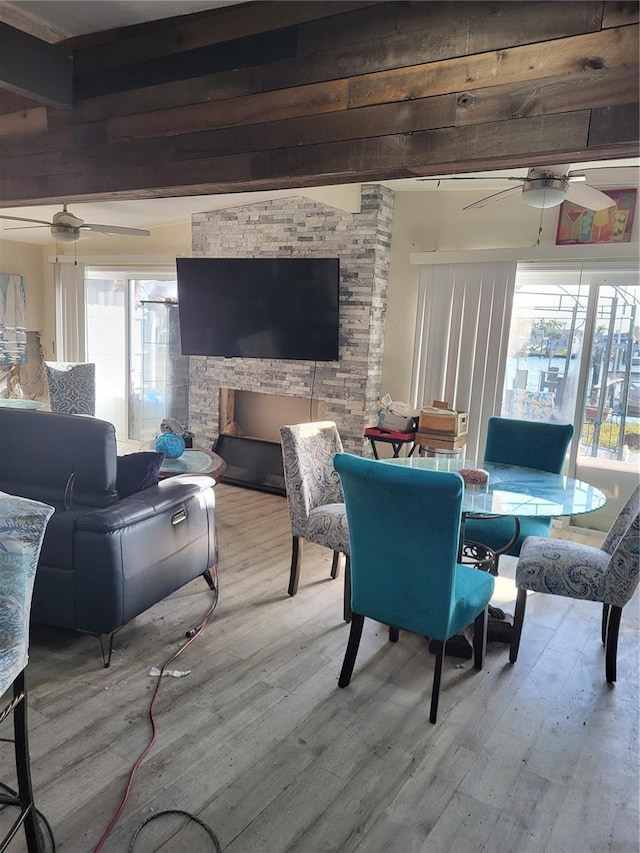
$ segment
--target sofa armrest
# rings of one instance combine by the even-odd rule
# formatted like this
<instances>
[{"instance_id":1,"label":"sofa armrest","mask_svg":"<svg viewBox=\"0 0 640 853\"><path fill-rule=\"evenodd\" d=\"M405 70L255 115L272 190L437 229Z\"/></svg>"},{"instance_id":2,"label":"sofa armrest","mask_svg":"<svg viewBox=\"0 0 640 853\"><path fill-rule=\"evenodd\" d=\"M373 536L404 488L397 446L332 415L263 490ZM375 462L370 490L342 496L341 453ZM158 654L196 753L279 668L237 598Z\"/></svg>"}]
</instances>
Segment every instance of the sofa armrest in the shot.
<instances>
[{"instance_id":1,"label":"sofa armrest","mask_svg":"<svg viewBox=\"0 0 640 853\"><path fill-rule=\"evenodd\" d=\"M173 509L177 509L186 501L193 496L213 488L216 480L206 475L179 475L160 481L157 485L127 497L108 507L90 512L78 518L76 529L100 533L109 533L138 523L154 516L167 513Z\"/></svg>"}]
</instances>

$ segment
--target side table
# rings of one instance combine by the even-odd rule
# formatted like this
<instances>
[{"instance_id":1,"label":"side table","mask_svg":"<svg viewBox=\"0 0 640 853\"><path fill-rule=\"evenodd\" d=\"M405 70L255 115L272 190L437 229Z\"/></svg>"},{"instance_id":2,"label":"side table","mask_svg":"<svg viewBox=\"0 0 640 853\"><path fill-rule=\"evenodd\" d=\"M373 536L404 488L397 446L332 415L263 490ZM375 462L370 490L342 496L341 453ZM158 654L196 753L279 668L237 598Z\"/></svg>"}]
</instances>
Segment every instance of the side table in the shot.
<instances>
[{"instance_id":1,"label":"side table","mask_svg":"<svg viewBox=\"0 0 640 853\"><path fill-rule=\"evenodd\" d=\"M370 440L375 460L379 459L376 444L378 442L391 444L393 449L393 458L398 458L400 450L402 446L411 444L410 450L408 447L407 456L411 456L415 449L415 432L404 432L392 431L377 427L365 428L364 436Z\"/></svg>"},{"instance_id":2,"label":"side table","mask_svg":"<svg viewBox=\"0 0 640 853\"><path fill-rule=\"evenodd\" d=\"M181 474L207 474L217 479L223 474L227 466L224 460L216 453L198 450L192 450L186 449L181 456L175 459L165 459L160 469L159 476L163 479Z\"/></svg>"}]
</instances>

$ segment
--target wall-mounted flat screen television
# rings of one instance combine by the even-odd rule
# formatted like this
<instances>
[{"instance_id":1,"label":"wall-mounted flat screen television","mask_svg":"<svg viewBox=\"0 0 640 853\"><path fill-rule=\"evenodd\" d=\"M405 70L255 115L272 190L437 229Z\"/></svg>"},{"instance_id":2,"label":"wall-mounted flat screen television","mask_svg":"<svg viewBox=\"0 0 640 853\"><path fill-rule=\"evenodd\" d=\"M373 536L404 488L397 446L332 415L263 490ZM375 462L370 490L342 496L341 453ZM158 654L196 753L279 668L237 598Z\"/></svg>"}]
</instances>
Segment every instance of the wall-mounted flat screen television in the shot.
<instances>
[{"instance_id":1,"label":"wall-mounted flat screen television","mask_svg":"<svg viewBox=\"0 0 640 853\"><path fill-rule=\"evenodd\" d=\"M189 355L331 361L339 358L339 258L177 258L178 301L182 354Z\"/></svg>"}]
</instances>

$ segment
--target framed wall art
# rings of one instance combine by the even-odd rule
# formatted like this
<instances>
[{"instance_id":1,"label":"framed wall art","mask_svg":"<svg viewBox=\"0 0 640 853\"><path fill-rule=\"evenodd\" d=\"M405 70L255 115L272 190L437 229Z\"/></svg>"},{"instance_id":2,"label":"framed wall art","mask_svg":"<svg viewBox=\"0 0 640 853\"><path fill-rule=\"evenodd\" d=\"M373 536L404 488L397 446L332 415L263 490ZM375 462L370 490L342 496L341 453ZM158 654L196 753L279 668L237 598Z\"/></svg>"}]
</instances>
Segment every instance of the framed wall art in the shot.
<instances>
[{"instance_id":1,"label":"framed wall art","mask_svg":"<svg viewBox=\"0 0 640 853\"><path fill-rule=\"evenodd\" d=\"M594 211L565 200L560 207L556 240L556 245L595 244L625 242L630 242L637 199L637 188L601 190L612 199L612 206L600 211Z\"/></svg>"},{"instance_id":2,"label":"framed wall art","mask_svg":"<svg viewBox=\"0 0 640 853\"><path fill-rule=\"evenodd\" d=\"M23 276L0 273L0 365L14 365L26 363L26 303L25 282Z\"/></svg>"}]
</instances>

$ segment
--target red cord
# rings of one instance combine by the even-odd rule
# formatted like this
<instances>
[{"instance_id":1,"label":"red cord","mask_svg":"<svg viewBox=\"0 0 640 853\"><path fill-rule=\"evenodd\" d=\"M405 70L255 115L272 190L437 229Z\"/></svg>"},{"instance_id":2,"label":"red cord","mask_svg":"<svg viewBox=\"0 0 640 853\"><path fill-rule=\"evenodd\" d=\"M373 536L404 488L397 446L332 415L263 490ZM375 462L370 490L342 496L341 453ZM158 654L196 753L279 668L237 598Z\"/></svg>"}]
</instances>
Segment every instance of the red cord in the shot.
<instances>
[{"instance_id":1,"label":"red cord","mask_svg":"<svg viewBox=\"0 0 640 853\"><path fill-rule=\"evenodd\" d=\"M157 731L153 710L156 698L159 692L164 671L173 661L201 635L218 602L217 585L216 577L216 594L213 602L196 631L161 667L156 686L153 693L148 712L152 728L152 735L149 741L131 769L124 794L116 811L95 848L93 853L98 853L113 830L119 819L127 803L133 783L134 776L148 753L156 741Z\"/></svg>"}]
</instances>

